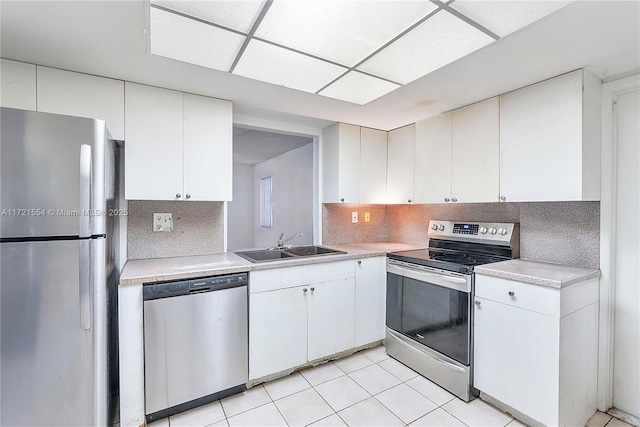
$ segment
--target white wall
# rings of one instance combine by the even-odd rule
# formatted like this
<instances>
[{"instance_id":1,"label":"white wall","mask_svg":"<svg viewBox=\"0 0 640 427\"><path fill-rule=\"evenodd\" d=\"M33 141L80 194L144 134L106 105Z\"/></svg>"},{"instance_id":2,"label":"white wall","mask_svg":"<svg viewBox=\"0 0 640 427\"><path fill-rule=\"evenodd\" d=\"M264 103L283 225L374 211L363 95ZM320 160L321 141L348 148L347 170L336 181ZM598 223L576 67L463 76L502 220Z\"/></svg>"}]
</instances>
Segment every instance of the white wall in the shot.
<instances>
[{"instance_id":1,"label":"white wall","mask_svg":"<svg viewBox=\"0 0 640 427\"><path fill-rule=\"evenodd\" d=\"M254 215L254 234L253 247L271 247L276 245L280 233L284 233L286 238L297 233L301 232L305 235L294 239L287 244L301 245L301 244L313 244L313 195L314 191L313 176L313 144L310 143L298 149L283 154L277 157L258 164L254 166ZM273 228L260 228L260 190L259 185L260 179L267 176L273 176Z\"/></svg>"},{"instance_id":2,"label":"white wall","mask_svg":"<svg viewBox=\"0 0 640 427\"><path fill-rule=\"evenodd\" d=\"M233 175L233 201L227 204L227 250L232 251L254 247L253 243L254 187L253 183L254 169L253 165L234 164Z\"/></svg>"}]
</instances>

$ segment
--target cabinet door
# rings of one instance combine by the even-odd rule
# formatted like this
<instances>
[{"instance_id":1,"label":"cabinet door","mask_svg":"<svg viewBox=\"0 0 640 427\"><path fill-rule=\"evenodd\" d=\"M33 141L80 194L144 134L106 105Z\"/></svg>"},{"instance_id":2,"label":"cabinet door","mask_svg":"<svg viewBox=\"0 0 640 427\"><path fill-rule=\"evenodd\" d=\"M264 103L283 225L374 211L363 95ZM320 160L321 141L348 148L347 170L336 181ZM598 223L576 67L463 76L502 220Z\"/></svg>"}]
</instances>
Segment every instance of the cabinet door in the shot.
<instances>
[{"instance_id":1,"label":"cabinet door","mask_svg":"<svg viewBox=\"0 0 640 427\"><path fill-rule=\"evenodd\" d=\"M500 153L499 140L499 98L495 97L452 112L451 155L451 191L452 201L467 203L474 202L499 202L499 159Z\"/></svg>"},{"instance_id":2,"label":"cabinet door","mask_svg":"<svg viewBox=\"0 0 640 427\"><path fill-rule=\"evenodd\" d=\"M124 140L124 82L117 80L44 67L38 67L37 74L37 107L39 111L104 120L113 138L119 140Z\"/></svg>"},{"instance_id":3,"label":"cabinet door","mask_svg":"<svg viewBox=\"0 0 640 427\"><path fill-rule=\"evenodd\" d=\"M36 109L36 66L34 65L4 59L0 59L0 106L4 107L35 111Z\"/></svg>"},{"instance_id":4,"label":"cabinet door","mask_svg":"<svg viewBox=\"0 0 640 427\"><path fill-rule=\"evenodd\" d=\"M230 201L232 197L232 180L233 153L232 130L232 107L231 102L189 94L184 94L184 187L185 199L200 201Z\"/></svg>"},{"instance_id":5,"label":"cabinet door","mask_svg":"<svg viewBox=\"0 0 640 427\"><path fill-rule=\"evenodd\" d=\"M355 281L353 277L321 283L309 285L308 298L308 360L313 360L340 352L354 347L355 339Z\"/></svg>"},{"instance_id":6,"label":"cabinet door","mask_svg":"<svg viewBox=\"0 0 640 427\"><path fill-rule=\"evenodd\" d=\"M559 319L475 296L474 316L474 387L546 425L557 425L559 405Z\"/></svg>"},{"instance_id":7,"label":"cabinet door","mask_svg":"<svg viewBox=\"0 0 640 427\"><path fill-rule=\"evenodd\" d=\"M414 194L416 203L444 203L450 201L451 195L451 113L446 113L417 122L415 130L415 182Z\"/></svg>"},{"instance_id":8,"label":"cabinet door","mask_svg":"<svg viewBox=\"0 0 640 427\"><path fill-rule=\"evenodd\" d=\"M360 127L341 123L339 124L338 165L338 193L340 202L349 203L360 203L360 197L359 185L360 181Z\"/></svg>"},{"instance_id":9,"label":"cabinet door","mask_svg":"<svg viewBox=\"0 0 640 427\"><path fill-rule=\"evenodd\" d=\"M125 88L125 199L154 200L183 200L183 94L179 92L126 82Z\"/></svg>"},{"instance_id":10,"label":"cabinet door","mask_svg":"<svg viewBox=\"0 0 640 427\"><path fill-rule=\"evenodd\" d=\"M388 157L387 180L387 202L393 204L411 203L413 198L414 188L414 149L415 125L411 125L388 132Z\"/></svg>"},{"instance_id":11,"label":"cabinet door","mask_svg":"<svg viewBox=\"0 0 640 427\"><path fill-rule=\"evenodd\" d=\"M357 347L380 340L384 338L385 313L384 300L386 281L385 263L386 257L374 257L372 258L365 258L357 261L355 282L356 290L356 308L355 319L356 323L355 338L355 346Z\"/></svg>"},{"instance_id":12,"label":"cabinet door","mask_svg":"<svg viewBox=\"0 0 640 427\"><path fill-rule=\"evenodd\" d=\"M500 97L500 193L508 202L545 201L565 201L582 199L582 137L582 71L578 70L558 77L511 92Z\"/></svg>"},{"instance_id":13,"label":"cabinet door","mask_svg":"<svg viewBox=\"0 0 640 427\"><path fill-rule=\"evenodd\" d=\"M361 130L360 153L360 178L359 182L360 190L360 203L371 204L386 204L387 155L387 132L363 127Z\"/></svg>"},{"instance_id":14,"label":"cabinet door","mask_svg":"<svg viewBox=\"0 0 640 427\"><path fill-rule=\"evenodd\" d=\"M302 365L307 362L307 301L310 291L304 292L305 286L251 294L250 293L249 308L249 379L256 379Z\"/></svg>"}]
</instances>

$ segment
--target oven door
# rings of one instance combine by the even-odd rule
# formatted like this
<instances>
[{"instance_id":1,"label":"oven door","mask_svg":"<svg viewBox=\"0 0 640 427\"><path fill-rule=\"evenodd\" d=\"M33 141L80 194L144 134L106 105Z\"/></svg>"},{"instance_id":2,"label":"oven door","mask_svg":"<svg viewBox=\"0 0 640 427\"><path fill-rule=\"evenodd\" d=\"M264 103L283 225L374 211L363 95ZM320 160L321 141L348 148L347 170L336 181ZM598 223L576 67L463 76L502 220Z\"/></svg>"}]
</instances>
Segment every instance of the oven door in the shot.
<instances>
[{"instance_id":1,"label":"oven door","mask_svg":"<svg viewBox=\"0 0 640 427\"><path fill-rule=\"evenodd\" d=\"M387 327L412 339L469 367L471 358L471 312L470 307L473 276L440 270L396 260L387 259L387 284L386 311Z\"/></svg>"}]
</instances>

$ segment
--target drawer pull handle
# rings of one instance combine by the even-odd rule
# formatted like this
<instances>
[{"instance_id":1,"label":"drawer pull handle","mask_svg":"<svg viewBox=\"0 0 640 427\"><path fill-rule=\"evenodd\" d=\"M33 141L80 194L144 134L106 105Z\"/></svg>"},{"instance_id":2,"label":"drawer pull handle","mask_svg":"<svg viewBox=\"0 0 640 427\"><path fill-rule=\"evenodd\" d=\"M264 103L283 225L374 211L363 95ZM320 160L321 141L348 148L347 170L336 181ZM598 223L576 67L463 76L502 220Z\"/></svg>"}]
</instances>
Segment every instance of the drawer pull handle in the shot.
<instances>
[{"instance_id":1,"label":"drawer pull handle","mask_svg":"<svg viewBox=\"0 0 640 427\"><path fill-rule=\"evenodd\" d=\"M478 306L482 305L481 304L481 301L475 301L475 305Z\"/></svg>"},{"instance_id":2,"label":"drawer pull handle","mask_svg":"<svg viewBox=\"0 0 640 427\"><path fill-rule=\"evenodd\" d=\"M510 292L509 290L508 295L512 297L515 296L515 292L511 291Z\"/></svg>"}]
</instances>

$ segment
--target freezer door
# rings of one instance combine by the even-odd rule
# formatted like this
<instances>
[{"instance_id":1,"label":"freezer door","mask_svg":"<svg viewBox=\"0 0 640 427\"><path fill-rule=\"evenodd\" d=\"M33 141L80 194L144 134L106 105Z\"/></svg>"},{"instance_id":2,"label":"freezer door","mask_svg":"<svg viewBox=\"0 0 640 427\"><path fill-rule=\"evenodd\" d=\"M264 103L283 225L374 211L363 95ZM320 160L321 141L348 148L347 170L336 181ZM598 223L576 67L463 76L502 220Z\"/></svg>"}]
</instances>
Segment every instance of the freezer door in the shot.
<instances>
[{"instance_id":1,"label":"freezer door","mask_svg":"<svg viewBox=\"0 0 640 427\"><path fill-rule=\"evenodd\" d=\"M1 146L0 151L1 175L0 207L2 211L0 227L0 237L7 238L70 236L104 234L105 186L105 151L106 129L103 121L59 115L1 108Z\"/></svg>"},{"instance_id":2,"label":"freezer door","mask_svg":"<svg viewBox=\"0 0 640 427\"><path fill-rule=\"evenodd\" d=\"M93 285L104 272L104 268L93 269L91 259L104 258L104 242L98 243L87 240L1 243L1 345L0 349L1 401L0 424L6 426L73 426L106 425L106 418L104 414L106 387L104 383L105 365L104 333L99 333L105 322L95 310L104 291L94 291Z\"/></svg>"}]
</instances>

